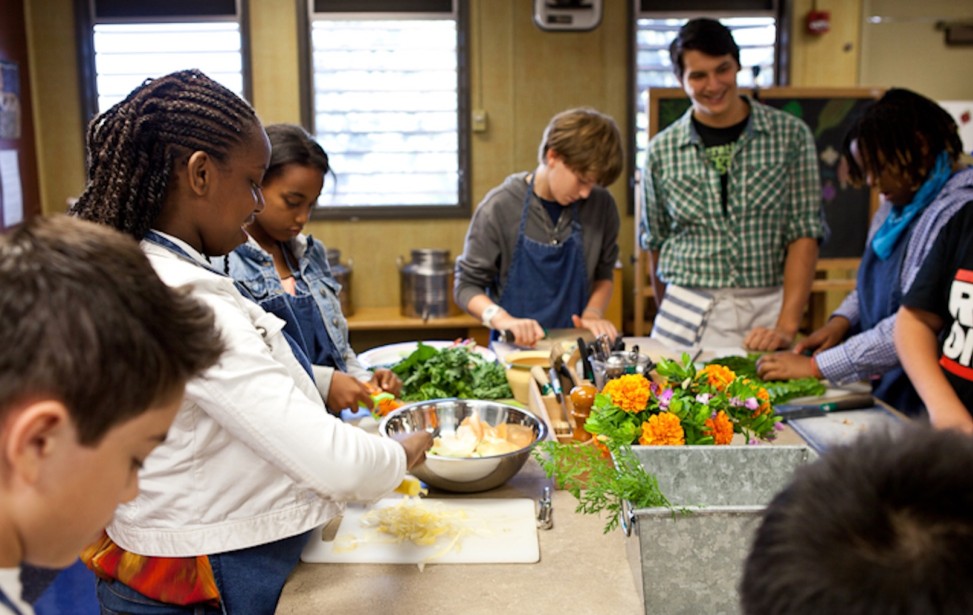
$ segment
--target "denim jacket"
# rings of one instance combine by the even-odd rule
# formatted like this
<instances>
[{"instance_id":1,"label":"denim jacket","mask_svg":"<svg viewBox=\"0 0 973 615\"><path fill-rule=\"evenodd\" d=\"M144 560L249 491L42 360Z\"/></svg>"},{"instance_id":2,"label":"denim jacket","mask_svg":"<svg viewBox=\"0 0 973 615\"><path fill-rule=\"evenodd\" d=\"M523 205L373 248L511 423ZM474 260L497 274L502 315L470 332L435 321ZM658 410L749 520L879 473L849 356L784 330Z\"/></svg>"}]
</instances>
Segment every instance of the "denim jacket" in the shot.
<instances>
[{"instance_id":1,"label":"denim jacket","mask_svg":"<svg viewBox=\"0 0 973 615\"><path fill-rule=\"evenodd\" d=\"M309 287L331 340L342 356L346 366L346 372L362 381L369 381L373 375L358 360L349 343L347 322L342 313L338 296L341 286L334 277L327 261L325 245L309 236L299 235L288 242L289 250L297 260L300 277ZM260 247L251 236L247 242L234 250L228 257L230 275L249 292L253 299L259 303L266 299L286 292L275 268L272 256ZM334 368L314 364L313 369L315 381L323 399L327 399Z\"/></svg>"}]
</instances>

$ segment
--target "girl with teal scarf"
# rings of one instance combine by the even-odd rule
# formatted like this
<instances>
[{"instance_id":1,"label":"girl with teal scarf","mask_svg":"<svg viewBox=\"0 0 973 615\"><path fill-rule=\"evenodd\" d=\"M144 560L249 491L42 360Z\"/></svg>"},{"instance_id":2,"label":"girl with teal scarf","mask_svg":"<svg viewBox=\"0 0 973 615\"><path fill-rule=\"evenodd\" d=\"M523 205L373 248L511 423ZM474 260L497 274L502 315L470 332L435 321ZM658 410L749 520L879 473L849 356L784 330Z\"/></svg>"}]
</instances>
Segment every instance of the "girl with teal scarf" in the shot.
<instances>
[{"instance_id":1,"label":"girl with teal scarf","mask_svg":"<svg viewBox=\"0 0 973 615\"><path fill-rule=\"evenodd\" d=\"M922 402L900 364L892 334L900 301L912 284L929 249L942 227L965 203L973 199L973 169L968 168L955 120L934 101L908 90L892 89L866 109L845 139L843 156L852 184L868 184L882 195L882 204L874 216L869 240L859 266L857 287L833 313L826 324L797 343L792 350L763 356L757 367L764 379L786 379L813 376L839 386L864 379L872 384L873 395L910 416L924 415Z\"/></svg>"}]
</instances>

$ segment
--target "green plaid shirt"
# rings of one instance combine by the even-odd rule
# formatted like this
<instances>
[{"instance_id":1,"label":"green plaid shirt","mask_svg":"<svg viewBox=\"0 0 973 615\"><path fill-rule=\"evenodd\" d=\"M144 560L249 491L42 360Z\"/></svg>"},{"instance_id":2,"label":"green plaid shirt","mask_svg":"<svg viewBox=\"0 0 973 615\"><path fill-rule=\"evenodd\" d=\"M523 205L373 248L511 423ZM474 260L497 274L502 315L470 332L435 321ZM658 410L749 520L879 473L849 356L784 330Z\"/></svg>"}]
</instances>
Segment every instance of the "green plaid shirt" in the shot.
<instances>
[{"instance_id":1,"label":"green plaid shirt","mask_svg":"<svg viewBox=\"0 0 973 615\"><path fill-rule=\"evenodd\" d=\"M823 237L821 190L814 139L808 127L798 118L748 99L751 108L750 119L741 135L729 168L727 213L722 210L720 172L705 159L704 146L691 121L692 109L650 141L648 152L648 167L645 173L645 219L649 249L661 251L657 272L663 281L683 286L711 288L743 288L781 286L787 245L802 237Z\"/></svg>"}]
</instances>

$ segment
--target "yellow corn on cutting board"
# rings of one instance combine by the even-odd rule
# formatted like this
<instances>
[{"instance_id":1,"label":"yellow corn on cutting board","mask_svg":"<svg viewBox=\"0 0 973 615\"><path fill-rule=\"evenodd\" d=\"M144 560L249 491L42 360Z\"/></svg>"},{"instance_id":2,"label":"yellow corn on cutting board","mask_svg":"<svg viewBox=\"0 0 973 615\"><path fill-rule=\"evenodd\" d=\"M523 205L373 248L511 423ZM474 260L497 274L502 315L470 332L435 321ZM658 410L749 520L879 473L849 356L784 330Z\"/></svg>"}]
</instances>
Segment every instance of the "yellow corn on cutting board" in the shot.
<instances>
[{"instance_id":1,"label":"yellow corn on cutting board","mask_svg":"<svg viewBox=\"0 0 973 615\"><path fill-rule=\"evenodd\" d=\"M455 522L460 529L459 537L442 536L431 546L419 546L407 540L397 543L393 537L361 524L362 515L373 508L391 506L401 502L401 498L386 498L370 506L348 505L334 541L322 542L320 528L315 530L302 555L302 561L313 563L449 564L458 563L536 563L540 558L536 522L535 501L525 498L496 499L458 498L425 498L423 502L431 505L434 510L459 513Z\"/></svg>"}]
</instances>

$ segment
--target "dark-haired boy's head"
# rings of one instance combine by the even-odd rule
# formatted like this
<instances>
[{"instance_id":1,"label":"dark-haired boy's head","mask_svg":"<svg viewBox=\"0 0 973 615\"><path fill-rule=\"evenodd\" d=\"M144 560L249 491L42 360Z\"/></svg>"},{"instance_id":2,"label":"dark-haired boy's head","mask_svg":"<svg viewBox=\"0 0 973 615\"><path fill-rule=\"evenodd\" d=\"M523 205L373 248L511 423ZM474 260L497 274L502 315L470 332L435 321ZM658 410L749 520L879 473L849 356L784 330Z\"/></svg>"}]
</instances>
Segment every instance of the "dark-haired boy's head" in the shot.
<instances>
[{"instance_id":1,"label":"dark-haired boy's head","mask_svg":"<svg viewBox=\"0 0 973 615\"><path fill-rule=\"evenodd\" d=\"M109 428L134 416L183 387L187 381L217 361L223 347L210 310L189 296L188 291L174 290L160 280L135 240L111 229L64 215L36 220L0 240L0 378L0 410L25 399L43 397L61 400L73 414L82 444L94 445Z\"/></svg>"},{"instance_id":2,"label":"dark-haired boy's head","mask_svg":"<svg viewBox=\"0 0 973 615\"><path fill-rule=\"evenodd\" d=\"M740 50L729 29L717 20L706 18L697 18L689 21L681 27L676 37L670 45L670 58L675 75L682 83L685 67L683 56L686 51L693 50L714 57L729 55L733 57L739 70L740 64Z\"/></svg>"},{"instance_id":3,"label":"dark-haired boy's head","mask_svg":"<svg viewBox=\"0 0 973 615\"><path fill-rule=\"evenodd\" d=\"M799 470L792 483L775 498L767 508L745 566L741 589L743 611L749 615L839 613L853 615L888 613L911 614L973 614L973 446L973 438L958 432L916 428L905 429L899 434L875 434L827 452L820 460Z\"/></svg>"}]
</instances>

